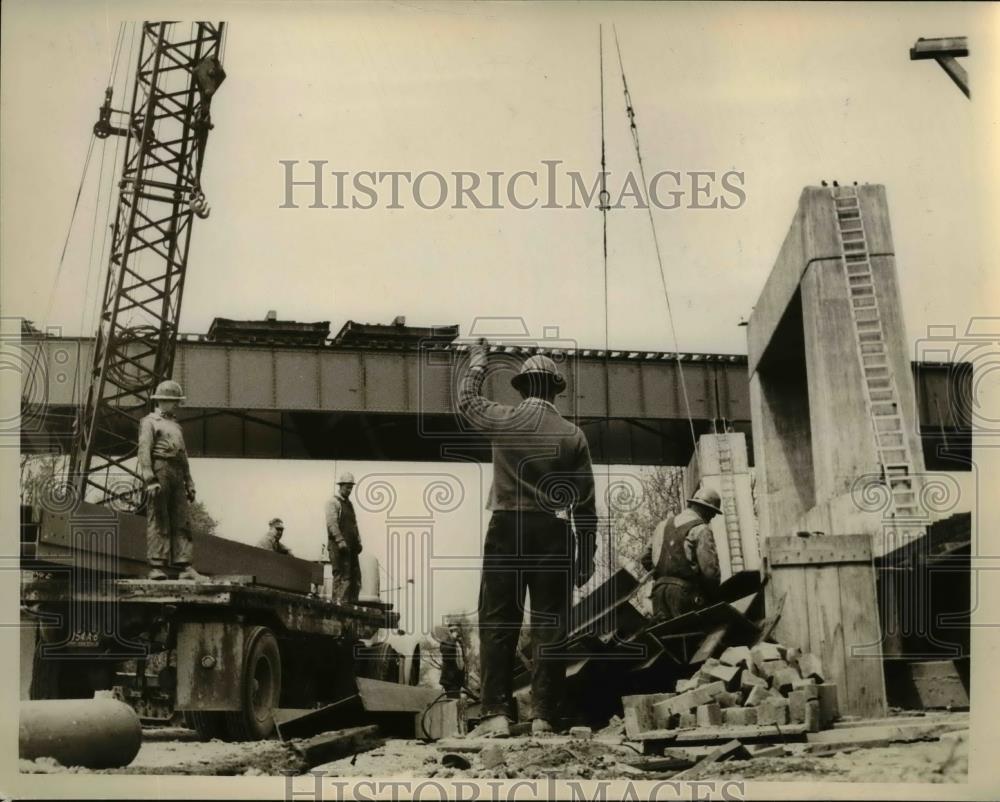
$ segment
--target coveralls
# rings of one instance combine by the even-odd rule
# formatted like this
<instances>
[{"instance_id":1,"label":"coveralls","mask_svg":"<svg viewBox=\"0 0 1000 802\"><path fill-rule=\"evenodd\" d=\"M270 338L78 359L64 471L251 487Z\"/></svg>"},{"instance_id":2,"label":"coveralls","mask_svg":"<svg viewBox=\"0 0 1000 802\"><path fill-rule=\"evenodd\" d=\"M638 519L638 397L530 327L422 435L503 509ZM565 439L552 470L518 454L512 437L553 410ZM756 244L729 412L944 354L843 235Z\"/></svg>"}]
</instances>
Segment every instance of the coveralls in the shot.
<instances>
[{"instance_id":1,"label":"coveralls","mask_svg":"<svg viewBox=\"0 0 1000 802\"><path fill-rule=\"evenodd\" d=\"M714 538L711 528L695 510L688 508L659 524L650 545L641 559L644 568L654 571L654 583L651 595L655 616L667 620L704 607L708 604L719 587L720 573ZM660 543L656 563L652 559L653 546Z\"/></svg>"},{"instance_id":2,"label":"coveralls","mask_svg":"<svg viewBox=\"0 0 1000 802\"><path fill-rule=\"evenodd\" d=\"M325 512L328 535L328 554L332 567L333 599L353 604L358 599L361 583L360 568L358 555L363 551L354 507L350 500L341 496L338 491L327 503Z\"/></svg>"},{"instance_id":3,"label":"coveralls","mask_svg":"<svg viewBox=\"0 0 1000 802\"><path fill-rule=\"evenodd\" d=\"M189 496L194 487L190 472L181 426L173 415L157 409L140 420L138 450L138 465L141 476L146 483L159 482L160 492L150 496L147 503L147 560L152 567L163 568L172 565L182 568L191 564L193 559L193 542L190 525Z\"/></svg>"}]
</instances>

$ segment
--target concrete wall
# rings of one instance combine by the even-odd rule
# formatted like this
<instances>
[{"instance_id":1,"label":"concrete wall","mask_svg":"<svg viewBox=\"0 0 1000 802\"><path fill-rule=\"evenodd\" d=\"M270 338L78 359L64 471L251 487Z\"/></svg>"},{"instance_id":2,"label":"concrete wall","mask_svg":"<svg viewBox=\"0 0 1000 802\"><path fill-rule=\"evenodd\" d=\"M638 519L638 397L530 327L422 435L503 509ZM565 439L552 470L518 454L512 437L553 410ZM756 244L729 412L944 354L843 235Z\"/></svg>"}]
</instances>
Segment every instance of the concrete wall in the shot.
<instances>
[{"instance_id":1,"label":"concrete wall","mask_svg":"<svg viewBox=\"0 0 1000 802\"><path fill-rule=\"evenodd\" d=\"M874 535L876 555L896 546L885 530L892 527L888 498L879 485L863 486L859 479L879 476L880 464L856 346L849 293L837 235L834 202L828 189L813 187L804 189L792 225L751 317L748 334L751 401L762 532L768 535L790 534L801 528L834 533L862 532ZM880 186L858 187L866 231L874 283L891 371L894 377L914 474L925 473L913 383L902 313L885 190Z\"/></svg>"}]
</instances>

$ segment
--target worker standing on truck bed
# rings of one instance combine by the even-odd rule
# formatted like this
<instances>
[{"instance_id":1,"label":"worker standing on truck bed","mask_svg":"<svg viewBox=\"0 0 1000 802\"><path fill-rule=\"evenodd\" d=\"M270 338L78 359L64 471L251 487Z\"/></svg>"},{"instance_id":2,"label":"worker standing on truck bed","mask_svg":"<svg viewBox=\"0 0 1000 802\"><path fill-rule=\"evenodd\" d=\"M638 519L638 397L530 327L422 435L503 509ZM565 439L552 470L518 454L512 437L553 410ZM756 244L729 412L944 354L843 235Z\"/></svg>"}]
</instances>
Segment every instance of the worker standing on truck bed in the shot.
<instances>
[{"instance_id":1,"label":"worker standing on truck bed","mask_svg":"<svg viewBox=\"0 0 1000 802\"><path fill-rule=\"evenodd\" d=\"M686 509L658 524L650 544L641 557L643 568L654 571L654 583L651 593L654 615L667 620L704 607L711 603L720 583L720 572L714 537L708 522L717 514L721 514L721 498L717 492L709 488L701 488L688 500ZM654 549L657 556L655 564L653 560Z\"/></svg>"},{"instance_id":2,"label":"worker standing on truck bed","mask_svg":"<svg viewBox=\"0 0 1000 802\"><path fill-rule=\"evenodd\" d=\"M193 542L190 523L189 504L195 497L195 487L191 477L182 429L173 412L185 398L178 382L167 380L159 383L151 399L156 402L156 409L141 419L139 428L138 449L138 468L146 484L147 504L147 558L150 565L149 579L160 580L169 578L168 569L178 570L180 579L201 579L205 577L192 567L193 555Z\"/></svg>"},{"instance_id":3,"label":"worker standing on truck bed","mask_svg":"<svg viewBox=\"0 0 1000 802\"><path fill-rule=\"evenodd\" d=\"M284 529L283 519L275 517L269 521L269 526L268 533L257 543L257 547L281 554L291 555L291 551L288 547L281 543Z\"/></svg>"},{"instance_id":4,"label":"worker standing on truck bed","mask_svg":"<svg viewBox=\"0 0 1000 802\"><path fill-rule=\"evenodd\" d=\"M332 569L334 600L354 604L358 599L361 582L359 561L358 557L362 550L362 545L355 512L350 496L355 484L354 475L349 472L343 472L338 479L337 490L326 506L325 512L328 537L328 556Z\"/></svg>"},{"instance_id":5,"label":"worker standing on truck bed","mask_svg":"<svg viewBox=\"0 0 1000 802\"><path fill-rule=\"evenodd\" d=\"M470 426L489 435L492 445L493 480L487 506L492 512L485 538L478 612L481 644L481 722L469 735L500 737L509 736L514 664L527 589L531 597L533 734L553 732L563 699L567 656L561 651L566 638L573 588L582 586L593 575L596 544L596 514L593 470L587 440L581 430L559 414L553 402L566 385L553 360L544 354L529 357L511 382L523 399L516 407L493 402L480 395L488 364L488 346L482 340L470 347L470 366L459 387L458 410Z\"/></svg>"}]
</instances>

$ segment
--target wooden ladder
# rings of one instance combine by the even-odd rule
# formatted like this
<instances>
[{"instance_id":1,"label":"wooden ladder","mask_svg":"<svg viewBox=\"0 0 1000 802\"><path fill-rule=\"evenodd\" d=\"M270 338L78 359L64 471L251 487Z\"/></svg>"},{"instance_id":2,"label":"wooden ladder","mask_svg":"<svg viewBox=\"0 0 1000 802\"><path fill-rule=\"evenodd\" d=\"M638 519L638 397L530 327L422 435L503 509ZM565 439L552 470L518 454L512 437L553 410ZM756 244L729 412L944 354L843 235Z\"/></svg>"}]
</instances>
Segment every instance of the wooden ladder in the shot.
<instances>
[{"instance_id":1,"label":"wooden ladder","mask_svg":"<svg viewBox=\"0 0 1000 802\"><path fill-rule=\"evenodd\" d=\"M866 404L873 429L877 453L884 480L890 495L890 511L893 518L914 518L920 515L913 461L903 423L898 390L890 362L873 277L870 254L859 196L855 187L838 187L830 190L834 201L838 233L851 307L856 351L862 373Z\"/></svg>"},{"instance_id":2,"label":"wooden ladder","mask_svg":"<svg viewBox=\"0 0 1000 802\"><path fill-rule=\"evenodd\" d=\"M730 554L730 563L732 574L744 570L745 566L742 550L741 534L736 502L736 489L731 446L728 432L717 436L718 452L721 485L722 508Z\"/></svg>"}]
</instances>

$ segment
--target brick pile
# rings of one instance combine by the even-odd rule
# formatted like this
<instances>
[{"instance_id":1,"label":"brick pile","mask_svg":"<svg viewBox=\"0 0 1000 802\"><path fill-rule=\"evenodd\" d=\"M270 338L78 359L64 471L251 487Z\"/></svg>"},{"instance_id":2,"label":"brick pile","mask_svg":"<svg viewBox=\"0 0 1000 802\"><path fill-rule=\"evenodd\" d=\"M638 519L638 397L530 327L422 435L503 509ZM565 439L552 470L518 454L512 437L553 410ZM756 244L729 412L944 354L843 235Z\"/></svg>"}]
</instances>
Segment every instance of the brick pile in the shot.
<instances>
[{"instance_id":1,"label":"brick pile","mask_svg":"<svg viewBox=\"0 0 1000 802\"><path fill-rule=\"evenodd\" d=\"M678 680L674 692L623 698L626 732L633 736L644 731L686 728L726 727L801 724L811 733L826 728L839 717L836 684L825 681L822 664L815 655L779 644L761 642L753 647L739 646L729 647L717 658L708 658L693 676Z\"/></svg>"}]
</instances>

